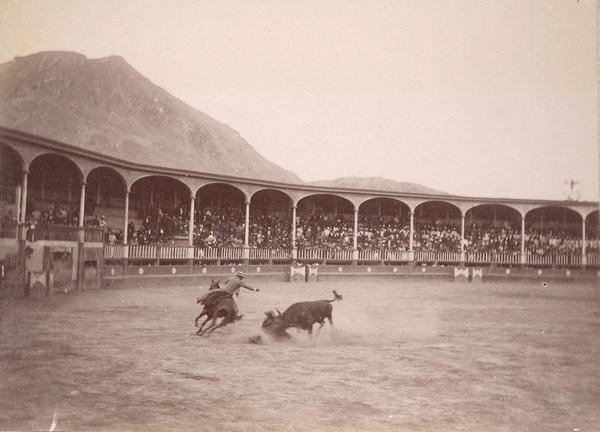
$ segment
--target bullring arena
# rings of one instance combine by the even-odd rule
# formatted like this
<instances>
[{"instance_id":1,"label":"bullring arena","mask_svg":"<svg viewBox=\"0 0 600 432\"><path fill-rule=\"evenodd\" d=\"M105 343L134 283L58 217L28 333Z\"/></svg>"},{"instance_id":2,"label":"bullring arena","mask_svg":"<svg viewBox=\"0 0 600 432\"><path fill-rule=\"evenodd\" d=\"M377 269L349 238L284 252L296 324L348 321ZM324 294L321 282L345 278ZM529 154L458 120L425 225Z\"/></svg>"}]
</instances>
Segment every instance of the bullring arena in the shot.
<instances>
[{"instance_id":1,"label":"bullring arena","mask_svg":"<svg viewBox=\"0 0 600 432\"><path fill-rule=\"evenodd\" d=\"M600 338L598 203L428 195L286 184L141 165L6 128L0 128L3 218L0 231L3 262L2 301L0 429L8 430L80 430L229 430L233 431L320 430L600 431ZM196 300L213 280L222 280L241 270L258 292L244 291L237 299L243 319L206 337L195 336L194 317L200 312ZM312 336L291 330L291 341L273 342L260 331L265 311L283 309L297 301L331 299L333 289L344 297L333 305L333 328L327 324ZM262 343L249 343L260 334Z\"/></svg>"}]
</instances>

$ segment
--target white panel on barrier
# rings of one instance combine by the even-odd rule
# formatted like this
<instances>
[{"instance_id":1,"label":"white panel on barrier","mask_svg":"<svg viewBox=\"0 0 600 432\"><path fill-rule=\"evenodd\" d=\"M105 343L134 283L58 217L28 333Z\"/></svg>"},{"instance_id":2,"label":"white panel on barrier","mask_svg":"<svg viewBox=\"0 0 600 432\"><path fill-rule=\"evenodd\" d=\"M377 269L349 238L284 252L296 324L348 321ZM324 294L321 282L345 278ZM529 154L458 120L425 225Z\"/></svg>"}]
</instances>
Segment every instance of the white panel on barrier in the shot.
<instances>
[{"instance_id":1,"label":"white panel on barrier","mask_svg":"<svg viewBox=\"0 0 600 432\"><path fill-rule=\"evenodd\" d=\"M309 265L308 268L308 281L317 281L318 277L318 265Z\"/></svg>"},{"instance_id":2,"label":"white panel on barrier","mask_svg":"<svg viewBox=\"0 0 600 432\"><path fill-rule=\"evenodd\" d=\"M298 281L304 282L305 281L306 273L306 267L304 266L291 266L290 269L290 280L291 282Z\"/></svg>"},{"instance_id":3,"label":"white panel on barrier","mask_svg":"<svg viewBox=\"0 0 600 432\"><path fill-rule=\"evenodd\" d=\"M468 268L464 268L454 267L454 281L457 282L468 282L469 276L469 270Z\"/></svg>"},{"instance_id":4,"label":"white panel on barrier","mask_svg":"<svg viewBox=\"0 0 600 432\"><path fill-rule=\"evenodd\" d=\"M472 268L471 271L471 282L477 283L482 282L483 274L483 269L481 268Z\"/></svg>"}]
</instances>

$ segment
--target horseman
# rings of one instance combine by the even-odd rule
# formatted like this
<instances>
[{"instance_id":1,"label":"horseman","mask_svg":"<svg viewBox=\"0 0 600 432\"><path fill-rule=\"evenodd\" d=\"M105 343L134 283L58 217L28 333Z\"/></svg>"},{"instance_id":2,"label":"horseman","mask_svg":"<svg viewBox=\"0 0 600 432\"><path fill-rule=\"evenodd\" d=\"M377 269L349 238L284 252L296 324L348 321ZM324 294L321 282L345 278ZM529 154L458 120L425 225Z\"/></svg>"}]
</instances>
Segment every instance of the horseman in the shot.
<instances>
[{"instance_id":1,"label":"horseman","mask_svg":"<svg viewBox=\"0 0 600 432\"><path fill-rule=\"evenodd\" d=\"M244 288L256 292L261 291L257 288L254 288L247 284L242 281L246 276L242 271L238 271L235 275L230 276L225 282L225 284L222 289L231 295L235 294L238 298L240 288Z\"/></svg>"},{"instance_id":2,"label":"horseman","mask_svg":"<svg viewBox=\"0 0 600 432\"><path fill-rule=\"evenodd\" d=\"M238 271L235 275L231 275L225 282L223 287L220 286L219 281L212 283L208 293L198 299L197 303L202 303L207 311L214 306L220 298L227 296L231 297L235 294L237 298L239 295L240 288L244 288L252 291L259 292L259 288L254 288L244 282L243 279L247 276L242 271ZM235 313L238 319L242 318L238 314L237 306L234 301Z\"/></svg>"}]
</instances>

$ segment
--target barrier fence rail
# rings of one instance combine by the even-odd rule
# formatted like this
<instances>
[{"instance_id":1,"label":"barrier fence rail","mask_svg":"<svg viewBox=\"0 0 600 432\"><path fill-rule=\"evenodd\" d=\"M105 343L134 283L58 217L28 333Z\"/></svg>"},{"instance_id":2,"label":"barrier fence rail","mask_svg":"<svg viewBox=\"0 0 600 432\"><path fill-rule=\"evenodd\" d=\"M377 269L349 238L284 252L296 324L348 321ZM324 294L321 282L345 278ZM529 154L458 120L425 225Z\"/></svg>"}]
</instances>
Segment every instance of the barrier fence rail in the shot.
<instances>
[{"instance_id":1,"label":"barrier fence rail","mask_svg":"<svg viewBox=\"0 0 600 432\"><path fill-rule=\"evenodd\" d=\"M243 259L243 248L239 247L225 247L223 248L198 248L194 255L195 259L206 260L239 260Z\"/></svg>"},{"instance_id":2,"label":"barrier fence rail","mask_svg":"<svg viewBox=\"0 0 600 432\"><path fill-rule=\"evenodd\" d=\"M484 253L465 253L465 261L468 263L472 263L483 264L487 263L508 264L512 264L516 265L521 263L521 254L506 254Z\"/></svg>"},{"instance_id":3,"label":"barrier fence rail","mask_svg":"<svg viewBox=\"0 0 600 432\"><path fill-rule=\"evenodd\" d=\"M27 233L27 237L30 241L43 240L75 241L79 241L79 234L80 228L76 226L64 225L50 225L40 224L31 229L29 229Z\"/></svg>"},{"instance_id":4,"label":"barrier fence rail","mask_svg":"<svg viewBox=\"0 0 600 432\"><path fill-rule=\"evenodd\" d=\"M17 237L17 227L18 225L16 221L8 221L10 222L6 222L0 223L0 238L9 238L16 239Z\"/></svg>"},{"instance_id":5,"label":"barrier fence rail","mask_svg":"<svg viewBox=\"0 0 600 432\"><path fill-rule=\"evenodd\" d=\"M459 262L461 261L461 252L444 252L422 251L415 251L415 261L422 262L440 262L444 263Z\"/></svg>"},{"instance_id":6,"label":"barrier fence rail","mask_svg":"<svg viewBox=\"0 0 600 432\"><path fill-rule=\"evenodd\" d=\"M266 259L270 260L277 259L279 260L290 259L291 261L292 253L290 249L275 249L271 248L267 249L255 248L251 248L249 251L249 259Z\"/></svg>"},{"instance_id":7,"label":"barrier fence rail","mask_svg":"<svg viewBox=\"0 0 600 432\"><path fill-rule=\"evenodd\" d=\"M127 246L121 245L104 245L104 259L125 259L155 261L165 260L174 261L178 260L215 261L225 260L240 261L244 259L255 260L271 260L292 261L292 249L272 249L250 248L245 256L244 248L237 247L219 248L205 248L175 245L142 245L136 244ZM322 249L297 249L297 257L298 261L312 261L325 262L329 261L362 262L410 262L410 252L398 250L358 250L355 255L354 250ZM551 254L547 255L527 254L523 264L537 266L583 266L583 260L581 254ZM464 253L464 263L483 265L488 264L511 265L521 265L522 261L521 254ZM461 252L448 252L414 251L414 262L433 263L461 263ZM600 254L591 253L586 256L588 266L600 267ZM67 227L72 229L63 231L63 237L68 237L74 232L72 227Z\"/></svg>"},{"instance_id":8,"label":"barrier fence rail","mask_svg":"<svg viewBox=\"0 0 600 432\"><path fill-rule=\"evenodd\" d=\"M395 262L401 262L409 260L409 256L408 251L387 249L377 250L368 249L358 250L358 260L371 262L375 261L380 261L384 262L388 261Z\"/></svg>"},{"instance_id":9,"label":"barrier fence rail","mask_svg":"<svg viewBox=\"0 0 600 432\"><path fill-rule=\"evenodd\" d=\"M104 233L102 229L98 227L85 227L84 230L84 234L85 242L103 242L104 240Z\"/></svg>"}]
</instances>

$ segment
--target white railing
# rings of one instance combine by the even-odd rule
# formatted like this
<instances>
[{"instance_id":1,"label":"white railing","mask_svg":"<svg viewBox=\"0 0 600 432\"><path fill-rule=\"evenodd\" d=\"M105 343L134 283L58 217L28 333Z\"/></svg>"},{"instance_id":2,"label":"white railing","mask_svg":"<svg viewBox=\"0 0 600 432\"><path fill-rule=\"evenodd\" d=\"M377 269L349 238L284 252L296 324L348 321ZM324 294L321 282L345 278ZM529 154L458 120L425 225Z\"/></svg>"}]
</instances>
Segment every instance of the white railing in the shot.
<instances>
[{"instance_id":1,"label":"white railing","mask_svg":"<svg viewBox=\"0 0 600 432\"><path fill-rule=\"evenodd\" d=\"M483 253L479 252L477 253L467 253L465 258L466 262L473 263L487 263L510 264L520 264L520 254L499 254Z\"/></svg>"},{"instance_id":2,"label":"white railing","mask_svg":"<svg viewBox=\"0 0 600 432\"><path fill-rule=\"evenodd\" d=\"M385 255L384 251L376 250L359 250L358 257L359 261L381 261L384 259Z\"/></svg>"},{"instance_id":3,"label":"white railing","mask_svg":"<svg viewBox=\"0 0 600 432\"><path fill-rule=\"evenodd\" d=\"M352 261L353 257L353 250L323 249L299 249L297 256L299 260L319 260L348 261Z\"/></svg>"},{"instance_id":4,"label":"white railing","mask_svg":"<svg viewBox=\"0 0 600 432\"><path fill-rule=\"evenodd\" d=\"M192 258L196 260L244 260L244 249L240 247L214 248L204 248L175 245L136 245L129 245L128 259L137 260L184 260ZM297 260L336 261L353 261L354 257L353 250L323 249L297 249ZM525 262L529 265L558 266L581 266L583 261L581 254L542 255L527 254ZM464 253L466 263L489 264L502 264L517 265L521 264L521 254ZM409 252L398 250L385 250L359 250L357 255L358 261L409 262ZM454 252L414 251L414 261L450 263L461 261L461 252ZM248 257L252 260L290 260L292 254L290 249L269 249L251 248ZM104 259L126 259L126 245L104 245ZM600 254L593 253L587 255L587 266L600 266Z\"/></svg>"},{"instance_id":5,"label":"white railing","mask_svg":"<svg viewBox=\"0 0 600 432\"><path fill-rule=\"evenodd\" d=\"M242 259L243 257L243 248L239 247L227 247L225 248L219 248L219 252L221 260L222 259Z\"/></svg>"},{"instance_id":6,"label":"white railing","mask_svg":"<svg viewBox=\"0 0 600 432\"><path fill-rule=\"evenodd\" d=\"M319 249L298 249L298 255L297 255L299 260L313 259L316 260L322 260L326 258L325 250Z\"/></svg>"},{"instance_id":7,"label":"white railing","mask_svg":"<svg viewBox=\"0 0 600 432\"><path fill-rule=\"evenodd\" d=\"M125 257L124 250L125 252L125 247L122 245L104 245L104 258L107 259L121 259Z\"/></svg>"},{"instance_id":8,"label":"white railing","mask_svg":"<svg viewBox=\"0 0 600 432\"><path fill-rule=\"evenodd\" d=\"M483 263L492 262L492 255L488 253L476 252L478 253L467 253L465 257L466 261L466 262L473 263Z\"/></svg>"},{"instance_id":9,"label":"white railing","mask_svg":"<svg viewBox=\"0 0 600 432\"><path fill-rule=\"evenodd\" d=\"M407 251L395 250L386 250L385 253L385 260L388 261L397 261L395 262L404 261L409 261L409 252Z\"/></svg>"},{"instance_id":10,"label":"white railing","mask_svg":"<svg viewBox=\"0 0 600 432\"><path fill-rule=\"evenodd\" d=\"M157 252L156 247L158 246L152 245L131 245L129 248L129 258L132 259L148 259L148 260L157 258Z\"/></svg>"},{"instance_id":11,"label":"white railing","mask_svg":"<svg viewBox=\"0 0 600 432\"><path fill-rule=\"evenodd\" d=\"M188 246L160 246L160 259L170 259L174 260L181 259L188 259Z\"/></svg>"},{"instance_id":12,"label":"white railing","mask_svg":"<svg viewBox=\"0 0 600 432\"><path fill-rule=\"evenodd\" d=\"M557 265L565 266L570 265L580 266L582 263L582 256L580 255L557 255L553 257L555 258L554 263Z\"/></svg>"},{"instance_id":13,"label":"white railing","mask_svg":"<svg viewBox=\"0 0 600 432\"><path fill-rule=\"evenodd\" d=\"M526 258L526 263L528 264L541 265L552 265L553 263L553 256L549 255L534 255L528 254Z\"/></svg>"},{"instance_id":14,"label":"white railing","mask_svg":"<svg viewBox=\"0 0 600 432\"><path fill-rule=\"evenodd\" d=\"M337 260L352 261L353 257L353 251L351 250L345 250L330 249L326 250L326 258L329 260Z\"/></svg>"},{"instance_id":15,"label":"white railing","mask_svg":"<svg viewBox=\"0 0 600 432\"><path fill-rule=\"evenodd\" d=\"M249 251L249 259L291 259L291 250L287 249L269 249L251 248Z\"/></svg>"},{"instance_id":16,"label":"white railing","mask_svg":"<svg viewBox=\"0 0 600 432\"><path fill-rule=\"evenodd\" d=\"M494 262L502 264L520 264L521 260L521 255L517 253L509 253L507 254L497 254L493 256Z\"/></svg>"},{"instance_id":17,"label":"white railing","mask_svg":"<svg viewBox=\"0 0 600 432\"><path fill-rule=\"evenodd\" d=\"M461 262L461 252L444 252L422 251L415 251L415 261L436 262Z\"/></svg>"},{"instance_id":18,"label":"white railing","mask_svg":"<svg viewBox=\"0 0 600 432\"><path fill-rule=\"evenodd\" d=\"M368 249L364 250L359 250L358 255L358 261L394 261L398 262L403 261L409 261L409 255L407 251L399 250L388 249L378 250L371 250Z\"/></svg>"},{"instance_id":19,"label":"white railing","mask_svg":"<svg viewBox=\"0 0 600 432\"><path fill-rule=\"evenodd\" d=\"M200 260L205 259L209 259L213 260L219 259L219 249L217 248L195 248L194 251L194 258Z\"/></svg>"}]
</instances>

